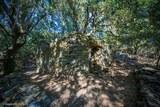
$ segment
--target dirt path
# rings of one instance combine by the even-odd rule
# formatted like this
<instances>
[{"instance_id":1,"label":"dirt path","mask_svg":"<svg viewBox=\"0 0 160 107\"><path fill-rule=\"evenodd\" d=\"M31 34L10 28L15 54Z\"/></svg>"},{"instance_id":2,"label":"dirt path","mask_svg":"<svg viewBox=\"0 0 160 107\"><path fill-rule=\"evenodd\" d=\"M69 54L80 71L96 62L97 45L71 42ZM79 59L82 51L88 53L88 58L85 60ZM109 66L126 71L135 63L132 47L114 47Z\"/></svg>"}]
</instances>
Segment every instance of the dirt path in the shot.
<instances>
[{"instance_id":1,"label":"dirt path","mask_svg":"<svg viewBox=\"0 0 160 107\"><path fill-rule=\"evenodd\" d=\"M13 92L14 95L5 97L5 94L7 89L2 83L1 86L1 91L2 89L1 98L2 104L6 104L5 103L8 97L9 98L11 99L7 102L13 104L16 102L21 102L20 104L29 105L41 105L38 107L49 107L47 106L54 107L134 107L135 102L136 98L136 88L133 74L130 66L125 64L126 63L115 63L117 64L113 64L113 66L112 73L107 73L102 76L94 75L93 74L88 76L87 78L81 75L75 77L71 77L67 79L65 77L64 79L60 78L54 78L47 74L45 75L41 75L32 70L25 72L21 75L20 76L16 83L11 83L14 81L11 81L7 84L21 84L15 88L20 91L18 92ZM27 96L28 98L32 95L36 97L28 102L21 98ZM23 93L19 99L13 101L13 96L14 98L17 94L14 93ZM23 94L27 92L25 92L21 90L21 89L26 86L25 90L29 90L28 94ZM32 90L35 90L35 88L37 89L38 87L38 91L33 92ZM17 75L16 78L18 78ZM12 76L11 79L13 78ZM32 87L30 88L27 87Z\"/></svg>"},{"instance_id":2,"label":"dirt path","mask_svg":"<svg viewBox=\"0 0 160 107\"><path fill-rule=\"evenodd\" d=\"M44 76L35 73L31 74L28 74L33 83L38 85L42 88L44 89L54 102L55 106L66 107L84 107L82 106L91 107L122 107L127 106L125 107L131 106L129 107L134 106L136 98L136 88L134 78L132 71L133 71L132 68L124 63L117 63L113 65L112 74L106 74L102 76L92 75L91 75L87 78L82 76L76 77L70 77L69 79L55 78L51 78L51 76L47 75L42 75Z\"/></svg>"}]
</instances>

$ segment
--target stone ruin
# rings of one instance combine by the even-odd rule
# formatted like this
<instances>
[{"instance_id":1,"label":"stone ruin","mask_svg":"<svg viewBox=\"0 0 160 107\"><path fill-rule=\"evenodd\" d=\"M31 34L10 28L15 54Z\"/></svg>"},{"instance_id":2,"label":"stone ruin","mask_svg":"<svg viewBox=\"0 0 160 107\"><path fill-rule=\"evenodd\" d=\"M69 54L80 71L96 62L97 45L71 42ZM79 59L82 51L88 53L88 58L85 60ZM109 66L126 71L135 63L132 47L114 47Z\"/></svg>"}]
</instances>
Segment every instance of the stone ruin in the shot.
<instances>
[{"instance_id":1,"label":"stone ruin","mask_svg":"<svg viewBox=\"0 0 160 107\"><path fill-rule=\"evenodd\" d=\"M107 71L107 69L111 61L110 52L107 44L100 41L97 41L83 35L77 34L70 34L68 37L60 38L53 39L51 43L44 42L39 45L37 49L37 56L36 54L37 60L37 72L42 73L48 72L52 74L52 75L59 76L59 75L63 76L76 74L87 73L92 72L92 73L96 72Z\"/></svg>"}]
</instances>

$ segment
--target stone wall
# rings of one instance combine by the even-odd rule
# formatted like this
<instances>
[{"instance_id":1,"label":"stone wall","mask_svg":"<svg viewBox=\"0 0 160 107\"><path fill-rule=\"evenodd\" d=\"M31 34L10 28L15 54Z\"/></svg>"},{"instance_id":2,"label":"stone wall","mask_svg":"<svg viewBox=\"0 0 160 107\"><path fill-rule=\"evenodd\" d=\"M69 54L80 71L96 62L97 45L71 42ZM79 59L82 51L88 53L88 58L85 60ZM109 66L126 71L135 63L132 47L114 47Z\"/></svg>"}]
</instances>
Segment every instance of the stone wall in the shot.
<instances>
[{"instance_id":1,"label":"stone wall","mask_svg":"<svg viewBox=\"0 0 160 107\"><path fill-rule=\"evenodd\" d=\"M104 43L106 42L98 41L93 41L89 43L89 45L92 51L91 54L92 52L91 59L91 65L92 63L91 67L92 66L91 68L93 72L108 71L108 67L110 66L111 62L111 57L109 48L108 44Z\"/></svg>"},{"instance_id":2,"label":"stone wall","mask_svg":"<svg viewBox=\"0 0 160 107\"><path fill-rule=\"evenodd\" d=\"M69 35L71 36L61 39L55 39L50 43L48 43L44 42L39 45L37 49L37 63L38 67L37 72L43 73L47 72L46 71L50 73L59 76L57 75L65 76L69 74L70 75L80 73L78 72L84 73L88 73L90 68L89 67L91 62L91 64L92 68L96 68L96 66L93 66L93 62L95 65L95 63L99 66L101 66L97 69L91 69L94 70L101 70L107 67L110 60L108 60L110 55L108 51L108 49L107 45L99 46L101 45L97 42L89 38L82 35ZM94 50L93 51L94 46L91 45L94 43L95 43L97 47L98 51L93 52ZM93 54L91 57L91 60L89 60L90 52L89 50L92 50Z\"/></svg>"}]
</instances>

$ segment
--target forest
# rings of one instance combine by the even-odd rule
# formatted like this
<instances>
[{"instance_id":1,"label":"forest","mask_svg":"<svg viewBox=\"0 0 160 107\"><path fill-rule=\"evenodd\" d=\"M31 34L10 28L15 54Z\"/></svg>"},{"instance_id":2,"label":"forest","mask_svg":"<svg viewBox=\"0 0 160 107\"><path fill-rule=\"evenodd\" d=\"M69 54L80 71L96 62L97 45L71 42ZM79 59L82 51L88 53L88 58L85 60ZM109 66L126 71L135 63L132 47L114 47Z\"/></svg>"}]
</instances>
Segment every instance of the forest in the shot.
<instances>
[{"instance_id":1,"label":"forest","mask_svg":"<svg viewBox=\"0 0 160 107\"><path fill-rule=\"evenodd\" d=\"M0 0L0 107L160 107L160 0Z\"/></svg>"}]
</instances>

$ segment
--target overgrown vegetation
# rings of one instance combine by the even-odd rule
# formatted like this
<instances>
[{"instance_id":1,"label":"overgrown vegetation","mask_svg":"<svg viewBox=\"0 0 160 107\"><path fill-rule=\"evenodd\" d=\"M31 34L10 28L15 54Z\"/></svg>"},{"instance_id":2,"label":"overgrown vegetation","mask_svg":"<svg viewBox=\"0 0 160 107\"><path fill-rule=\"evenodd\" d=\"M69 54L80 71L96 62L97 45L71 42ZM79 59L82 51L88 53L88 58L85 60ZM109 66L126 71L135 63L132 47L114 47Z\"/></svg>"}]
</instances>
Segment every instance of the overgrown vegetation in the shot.
<instances>
[{"instance_id":1,"label":"overgrown vegetation","mask_svg":"<svg viewBox=\"0 0 160 107\"><path fill-rule=\"evenodd\" d=\"M98 40L102 40L108 44L113 50L126 50L126 53L137 55L142 54L146 56L150 56L155 57L157 61L156 65L159 65L160 54L159 50L160 38L159 39L160 31L159 32L160 25L160 21L159 23L160 15L159 10L160 4L158 0L120 0L122 1L114 0L90 0L86 1L72 0L44 0L26 0L1 0L0 3L0 39L0 44L1 58L4 62L4 73L8 74L14 72L15 66L15 58L19 57L23 58L30 54L34 54L35 56L37 46L42 42L46 42L50 43L55 38L63 38L72 33L79 34Z\"/></svg>"},{"instance_id":2,"label":"overgrown vegetation","mask_svg":"<svg viewBox=\"0 0 160 107\"><path fill-rule=\"evenodd\" d=\"M103 107L160 107L160 22L160 0L0 0L0 106L22 106L33 107L37 106L44 107L94 107L98 106Z\"/></svg>"}]
</instances>

